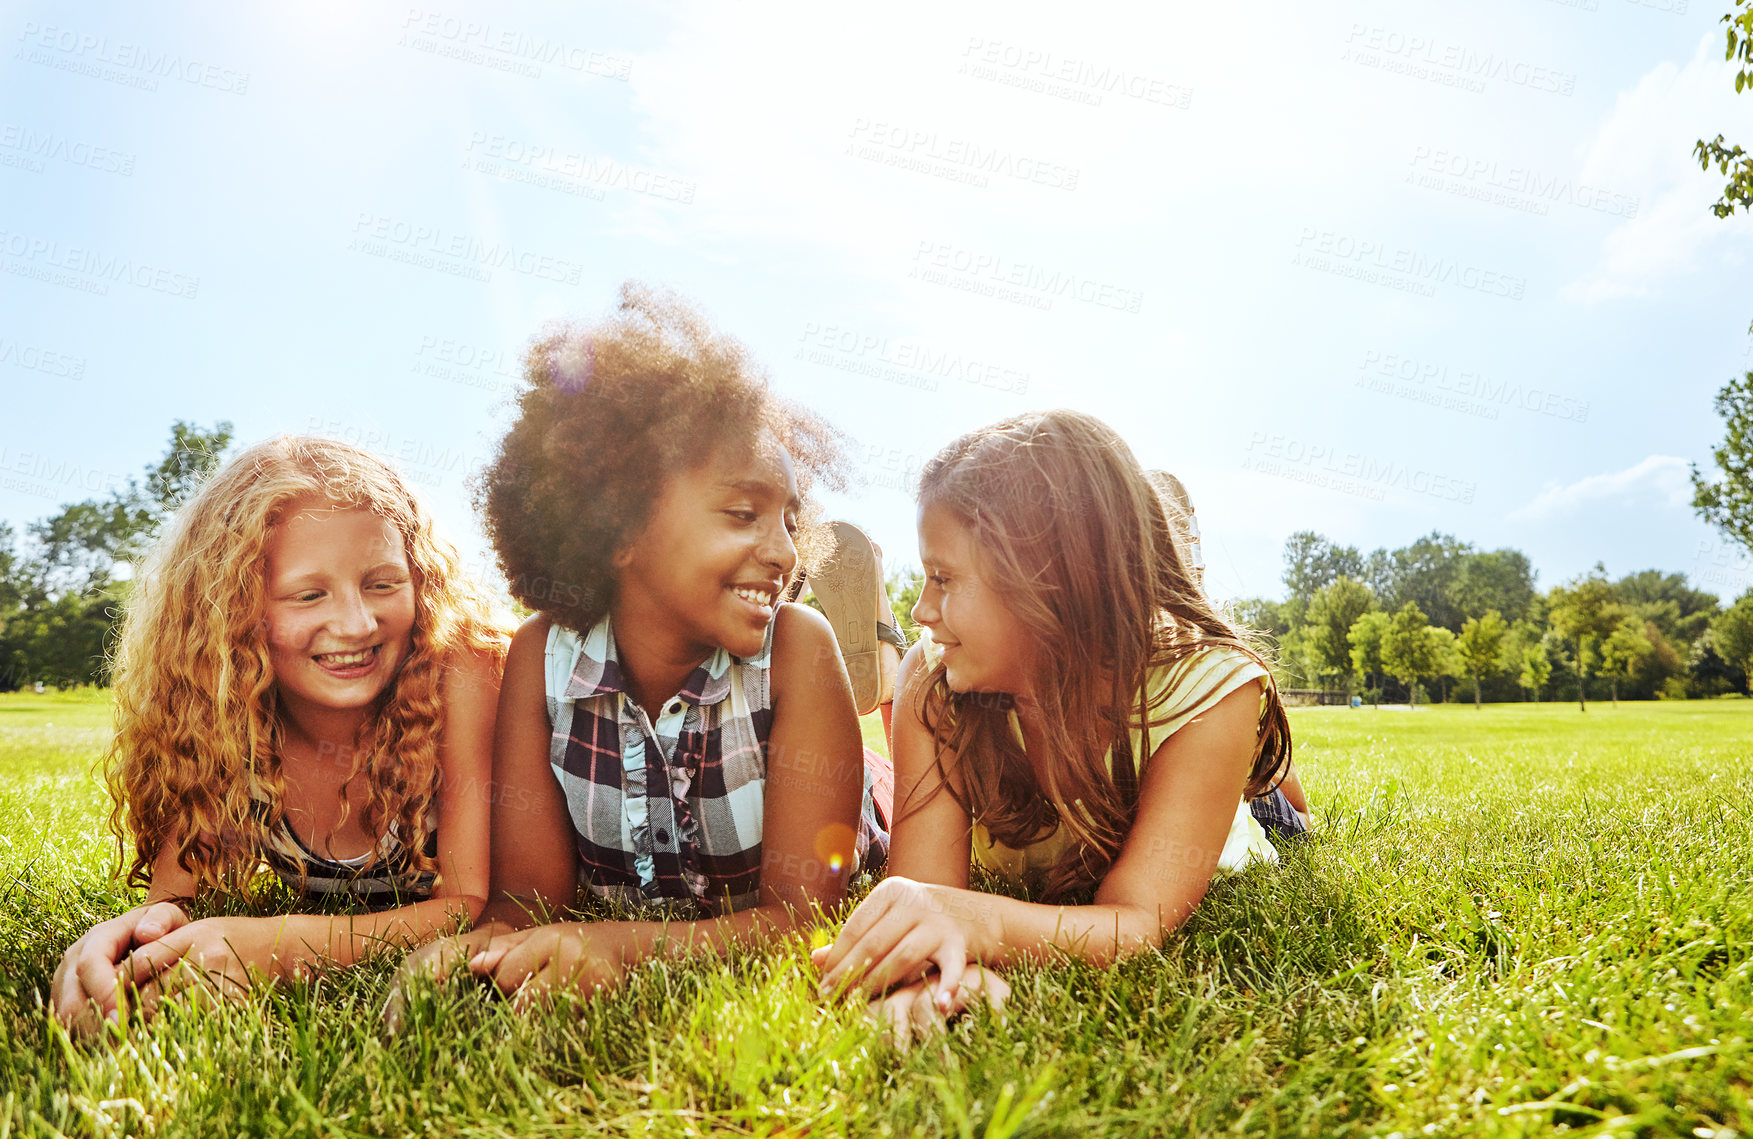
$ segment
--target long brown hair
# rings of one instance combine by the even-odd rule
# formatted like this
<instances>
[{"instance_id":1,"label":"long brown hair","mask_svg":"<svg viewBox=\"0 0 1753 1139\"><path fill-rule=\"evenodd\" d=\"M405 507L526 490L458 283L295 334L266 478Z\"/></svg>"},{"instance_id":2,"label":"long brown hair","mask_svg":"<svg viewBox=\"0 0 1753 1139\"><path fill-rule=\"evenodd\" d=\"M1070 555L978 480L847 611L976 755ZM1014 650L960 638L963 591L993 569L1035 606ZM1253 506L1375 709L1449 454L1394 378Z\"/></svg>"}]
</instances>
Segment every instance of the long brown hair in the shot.
<instances>
[{"instance_id":1,"label":"long brown hair","mask_svg":"<svg viewBox=\"0 0 1753 1139\"><path fill-rule=\"evenodd\" d=\"M920 689L921 715L933 738L942 785L997 842L1019 849L1068 826L1075 842L1047 875L1043 893L1050 901L1088 888L1105 877L1136 817L1139 767L1150 755L1132 756L1129 727L1143 724L1145 743L1173 709L1146 710L1146 671L1187 662L1198 650L1222 646L1265 664L1244 633L1209 604L1181 556L1162 499L1124 441L1102 421L1074 410L1049 410L1018 415L956 439L929 462L921 473L919 504L946 510L969 530L981 574L1036 642L1028 688L1038 705L1048 763L1032 766L1009 729L1010 700L1002 694L952 692L940 662ZM1289 763L1292 745L1282 703L1268 674L1265 713L1245 793L1263 794Z\"/></svg>"},{"instance_id":2,"label":"long brown hair","mask_svg":"<svg viewBox=\"0 0 1753 1139\"><path fill-rule=\"evenodd\" d=\"M445 683L459 652L476 652L503 659L508 618L466 577L455 549L436 534L430 516L397 472L369 452L339 441L306 436L276 438L244 451L208 480L174 518L140 569L124 614L115 668L115 736L105 759L113 807L109 824L126 859L129 885L147 885L156 856L169 844L199 892L239 889L263 857L283 817L282 733L273 674L263 633L265 550L273 530L294 503L323 498L378 513L401 534L415 585L415 617L408 657L354 751L348 782L365 777L370 792L362 818L367 833L382 834L392 821L416 871L435 868L425 851L438 782Z\"/></svg>"}]
</instances>

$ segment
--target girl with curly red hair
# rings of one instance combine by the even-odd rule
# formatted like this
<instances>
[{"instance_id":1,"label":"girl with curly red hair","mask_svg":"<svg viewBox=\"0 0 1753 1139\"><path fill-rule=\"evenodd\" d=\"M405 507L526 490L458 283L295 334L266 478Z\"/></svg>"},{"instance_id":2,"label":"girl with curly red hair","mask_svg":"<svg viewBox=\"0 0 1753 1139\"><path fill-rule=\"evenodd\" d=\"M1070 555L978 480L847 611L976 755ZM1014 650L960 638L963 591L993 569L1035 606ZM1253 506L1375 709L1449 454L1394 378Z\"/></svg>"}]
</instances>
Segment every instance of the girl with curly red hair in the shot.
<instances>
[{"instance_id":1,"label":"girl with curly red hair","mask_svg":"<svg viewBox=\"0 0 1753 1139\"><path fill-rule=\"evenodd\" d=\"M128 883L148 888L144 905L97 925L68 949L52 983L53 1010L69 1025L91 1010L115 1018L124 980L138 989L148 1012L165 993L204 979L233 994L259 975L277 979L350 964L381 946L409 946L474 919L486 901L492 730L508 623L462 573L455 550L435 534L430 517L400 475L372 454L339 441L284 436L247 450L214 475L179 512L136 576L123 622L115 671L115 735L107 757L113 829L126 855ZM189 918L184 906L190 899L243 893L264 863L306 900L342 893L365 902L365 913Z\"/></svg>"}]
</instances>

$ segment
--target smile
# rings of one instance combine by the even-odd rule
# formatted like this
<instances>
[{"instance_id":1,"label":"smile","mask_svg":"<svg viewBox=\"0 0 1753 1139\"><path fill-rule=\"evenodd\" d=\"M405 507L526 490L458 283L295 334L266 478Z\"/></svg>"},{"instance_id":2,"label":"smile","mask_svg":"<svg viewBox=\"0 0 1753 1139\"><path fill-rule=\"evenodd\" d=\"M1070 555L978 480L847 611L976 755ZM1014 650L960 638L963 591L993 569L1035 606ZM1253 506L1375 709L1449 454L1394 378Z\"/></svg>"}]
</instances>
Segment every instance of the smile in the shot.
<instances>
[{"instance_id":1,"label":"smile","mask_svg":"<svg viewBox=\"0 0 1753 1139\"><path fill-rule=\"evenodd\" d=\"M752 587L731 587L731 591L740 598L753 604L765 608L770 608L776 596L775 591Z\"/></svg>"},{"instance_id":2,"label":"smile","mask_svg":"<svg viewBox=\"0 0 1753 1139\"><path fill-rule=\"evenodd\" d=\"M382 646L378 645L365 649L339 653L318 654L312 658L318 665L326 669L337 671L351 671L374 663Z\"/></svg>"}]
</instances>

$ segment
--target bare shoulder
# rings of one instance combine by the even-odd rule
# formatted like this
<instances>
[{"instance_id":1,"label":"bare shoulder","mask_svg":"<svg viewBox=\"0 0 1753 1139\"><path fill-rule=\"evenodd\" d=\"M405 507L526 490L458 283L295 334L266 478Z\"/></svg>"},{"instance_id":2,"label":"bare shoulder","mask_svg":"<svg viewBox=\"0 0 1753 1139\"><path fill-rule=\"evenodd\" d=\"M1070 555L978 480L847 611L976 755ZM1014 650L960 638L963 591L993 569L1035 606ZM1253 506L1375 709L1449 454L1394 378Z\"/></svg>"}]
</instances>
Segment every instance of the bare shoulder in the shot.
<instances>
[{"instance_id":1,"label":"bare shoulder","mask_svg":"<svg viewBox=\"0 0 1753 1139\"><path fill-rule=\"evenodd\" d=\"M794 653L799 647L809 648L824 643L835 644L832 628L824 615L812 607L799 603L782 603L776 612L772 651L775 656Z\"/></svg>"},{"instance_id":2,"label":"bare shoulder","mask_svg":"<svg viewBox=\"0 0 1753 1139\"><path fill-rule=\"evenodd\" d=\"M505 667L505 660L498 654L477 649L462 649L451 654L448 661L452 689L457 695L484 690L497 690Z\"/></svg>"},{"instance_id":3,"label":"bare shoulder","mask_svg":"<svg viewBox=\"0 0 1753 1139\"><path fill-rule=\"evenodd\" d=\"M775 617L770 660L776 693L795 684L809 683L813 687L818 685L824 667L837 674L843 671L839 663L839 650L831 626L823 615L811 607L795 603L780 605Z\"/></svg>"},{"instance_id":4,"label":"bare shoulder","mask_svg":"<svg viewBox=\"0 0 1753 1139\"><path fill-rule=\"evenodd\" d=\"M539 657L545 653L548 634L553 623L551 617L545 613L538 613L525 620L513 634L508 655L508 667L511 658L526 658L532 654Z\"/></svg>"}]
</instances>

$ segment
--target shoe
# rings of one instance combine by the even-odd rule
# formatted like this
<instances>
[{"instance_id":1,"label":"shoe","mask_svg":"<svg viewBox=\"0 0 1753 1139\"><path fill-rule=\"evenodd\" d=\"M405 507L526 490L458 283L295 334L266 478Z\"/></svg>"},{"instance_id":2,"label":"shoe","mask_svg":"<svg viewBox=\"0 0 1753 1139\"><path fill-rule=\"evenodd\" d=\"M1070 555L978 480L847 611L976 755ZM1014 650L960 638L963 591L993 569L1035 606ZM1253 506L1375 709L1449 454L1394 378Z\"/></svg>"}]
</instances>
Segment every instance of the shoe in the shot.
<instances>
[{"instance_id":1,"label":"shoe","mask_svg":"<svg viewBox=\"0 0 1753 1139\"><path fill-rule=\"evenodd\" d=\"M877 557L869 539L858 527L844 521L831 524L836 546L827 563L809 577L809 585L833 629L850 679L856 711L861 717L876 709L880 702L882 678L873 600L880 585Z\"/></svg>"}]
</instances>

